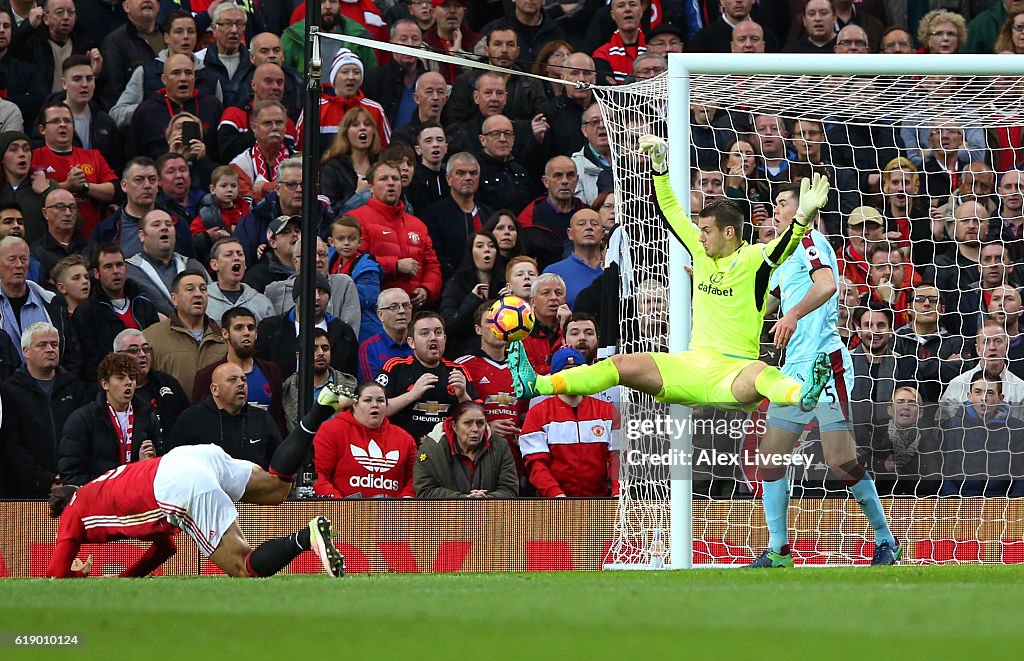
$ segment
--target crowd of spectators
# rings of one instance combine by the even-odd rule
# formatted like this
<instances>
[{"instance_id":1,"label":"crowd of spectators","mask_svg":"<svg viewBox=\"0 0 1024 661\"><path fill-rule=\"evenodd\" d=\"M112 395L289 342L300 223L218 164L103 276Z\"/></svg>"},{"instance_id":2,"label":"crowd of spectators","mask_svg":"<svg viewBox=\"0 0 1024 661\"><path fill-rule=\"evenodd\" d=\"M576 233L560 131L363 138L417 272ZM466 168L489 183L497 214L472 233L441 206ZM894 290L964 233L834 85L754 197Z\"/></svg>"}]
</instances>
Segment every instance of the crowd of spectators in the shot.
<instances>
[{"instance_id":1,"label":"crowd of spectators","mask_svg":"<svg viewBox=\"0 0 1024 661\"><path fill-rule=\"evenodd\" d=\"M13 0L0 9L0 448L0 497L45 498L52 484L81 484L122 463L165 453L177 445L210 442L264 467L281 438L297 423L299 359L313 361L315 390L334 382L356 389L356 405L324 426L315 439L308 489L325 497L417 497L608 496L618 492L619 394L517 401L499 343L483 312L501 294L521 295L533 304L538 322L525 348L540 373L592 362L619 337L617 269L606 256L622 249L608 130L590 84L618 85L662 75L668 53L1024 53L1024 0L902 4L875 0L702 0L693 4L672 0L319 0L320 30L477 59L497 67L547 76L547 81L324 39L319 154L302 154L305 5L295 0L122 0ZM964 128L953 118L926 117L917 123L870 125L842 115L787 117L694 107L692 209L729 197L750 217L749 240L773 239L772 208L781 187L821 170L835 190L819 221L839 253L840 330L854 354L854 399L869 402L857 439L878 474L941 482L942 493L1023 493L1024 341L1020 326L1024 247L1023 133L1019 128ZM648 276L635 284L635 332L661 350L667 343L667 282ZM316 233L316 286L310 301L295 288L303 232ZM314 161L320 181L315 209L302 214L302 159ZM299 357L297 311L314 307L314 355Z\"/></svg>"}]
</instances>

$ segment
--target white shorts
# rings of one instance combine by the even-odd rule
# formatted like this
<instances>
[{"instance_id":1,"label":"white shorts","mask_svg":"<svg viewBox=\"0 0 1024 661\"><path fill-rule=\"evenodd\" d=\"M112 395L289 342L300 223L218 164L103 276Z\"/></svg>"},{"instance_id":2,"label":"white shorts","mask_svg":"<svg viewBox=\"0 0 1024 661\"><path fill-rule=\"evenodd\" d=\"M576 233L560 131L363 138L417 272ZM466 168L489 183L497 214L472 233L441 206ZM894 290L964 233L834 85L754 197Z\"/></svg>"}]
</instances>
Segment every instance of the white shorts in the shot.
<instances>
[{"instance_id":1,"label":"white shorts","mask_svg":"<svg viewBox=\"0 0 1024 661\"><path fill-rule=\"evenodd\" d=\"M157 501L171 523L186 532L196 543L201 553L208 557L215 551L226 531L239 516L233 503L241 499L252 473L253 463L232 458L218 446L210 444L177 447L162 458L154 479L154 493Z\"/></svg>"}]
</instances>

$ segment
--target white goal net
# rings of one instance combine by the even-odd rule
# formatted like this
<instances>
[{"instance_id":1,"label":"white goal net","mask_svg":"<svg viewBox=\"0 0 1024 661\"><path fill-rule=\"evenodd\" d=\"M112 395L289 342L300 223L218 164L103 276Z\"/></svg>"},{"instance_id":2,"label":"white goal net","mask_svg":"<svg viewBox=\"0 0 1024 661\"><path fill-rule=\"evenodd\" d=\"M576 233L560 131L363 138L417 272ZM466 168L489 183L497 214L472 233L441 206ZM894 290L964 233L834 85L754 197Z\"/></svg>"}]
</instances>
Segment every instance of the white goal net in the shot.
<instances>
[{"instance_id":1,"label":"white goal net","mask_svg":"<svg viewBox=\"0 0 1024 661\"><path fill-rule=\"evenodd\" d=\"M1017 75L978 75L998 59L949 56L949 71L974 71L960 75L894 75L693 74L689 78L689 119L677 107L671 157L674 185L682 202L689 182L692 211L720 196L734 199L748 219L745 239L764 242L776 235L772 218L776 196L787 185L818 171L828 176L834 190L817 226L835 248L839 263L840 330L854 354L855 383L851 398L858 458L876 481L894 534L904 543L904 559L911 562L1024 562L1024 435L1024 342L1018 325L1024 249L1024 133L1024 78ZM692 564L736 564L750 562L765 549L768 538L755 471L735 466L696 467L684 478L668 467L629 460L644 455L666 455L672 447L669 409L634 391L623 395L624 452L622 456L620 514L606 565L638 567L683 566L681 548L673 542L671 478L691 480ZM650 80L596 91L613 147L618 218L629 237L630 270L622 277L620 352L667 351L669 325L690 323L677 309L668 315L669 289L687 280L681 264L670 263L670 239L652 203L649 166L636 147L645 132L669 137L669 75ZM874 536L844 484L828 470L815 427L805 429L796 451L809 457L809 465L792 468L789 531L797 564L860 564L870 561ZM746 416L707 411L693 414L706 423L692 438L694 456L703 449L734 454L757 448L759 412ZM785 359L771 344L768 320L761 358L774 365Z\"/></svg>"}]
</instances>

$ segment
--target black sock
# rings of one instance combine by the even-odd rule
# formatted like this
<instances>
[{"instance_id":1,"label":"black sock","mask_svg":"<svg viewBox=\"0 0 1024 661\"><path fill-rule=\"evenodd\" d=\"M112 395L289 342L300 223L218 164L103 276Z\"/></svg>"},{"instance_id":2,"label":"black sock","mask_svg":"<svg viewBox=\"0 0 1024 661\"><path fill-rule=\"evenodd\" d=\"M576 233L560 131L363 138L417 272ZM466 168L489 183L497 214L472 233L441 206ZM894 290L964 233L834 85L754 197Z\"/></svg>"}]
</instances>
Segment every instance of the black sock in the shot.
<instances>
[{"instance_id":1,"label":"black sock","mask_svg":"<svg viewBox=\"0 0 1024 661\"><path fill-rule=\"evenodd\" d=\"M312 407L303 418L299 425L290 433L273 454L270 464L270 473L286 481L292 481L295 475L305 460L315 434L320 425L334 415L335 410L331 407L314 403Z\"/></svg>"},{"instance_id":2,"label":"black sock","mask_svg":"<svg viewBox=\"0 0 1024 661\"><path fill-rule=\"evenodd\" d=\"M246 560L247 569L252 576L266 577L274 575L286 566L300 554L310 548L310 536L308 527L297 533L267 540L250 553Z\"/></svg>"}]
</instances>

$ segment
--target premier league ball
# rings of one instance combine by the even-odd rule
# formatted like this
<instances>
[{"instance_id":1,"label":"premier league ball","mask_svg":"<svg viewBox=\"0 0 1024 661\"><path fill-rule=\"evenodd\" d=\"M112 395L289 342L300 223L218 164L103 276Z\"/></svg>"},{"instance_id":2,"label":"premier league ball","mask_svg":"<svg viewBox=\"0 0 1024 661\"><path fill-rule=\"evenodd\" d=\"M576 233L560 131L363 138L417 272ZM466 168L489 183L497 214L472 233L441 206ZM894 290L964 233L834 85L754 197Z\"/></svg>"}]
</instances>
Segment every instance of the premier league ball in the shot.
<instances>
[{"instance_id":1,"label":"premier league ball","mask_svg":"<svg viewBox=\"0 0 1024 661\"><path fill-rule=\"evenodd\" d=\"M533 329L535 322L534 312L529 304L522 298L512 295L508 295L500 298L493 304L487 313L487 317L494 335L503 341L508 342L520 341L526 338Z\"/></svg>"}]
</instances>

